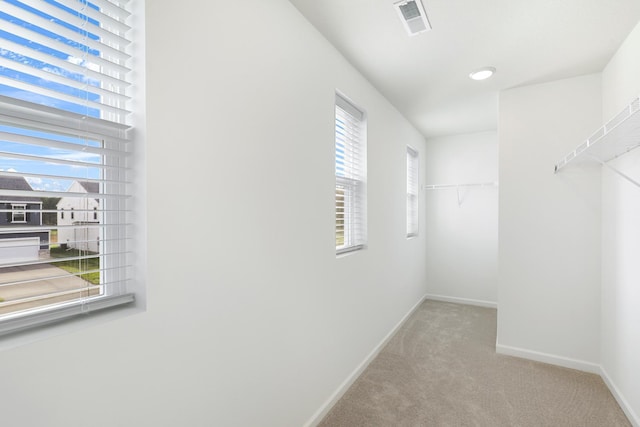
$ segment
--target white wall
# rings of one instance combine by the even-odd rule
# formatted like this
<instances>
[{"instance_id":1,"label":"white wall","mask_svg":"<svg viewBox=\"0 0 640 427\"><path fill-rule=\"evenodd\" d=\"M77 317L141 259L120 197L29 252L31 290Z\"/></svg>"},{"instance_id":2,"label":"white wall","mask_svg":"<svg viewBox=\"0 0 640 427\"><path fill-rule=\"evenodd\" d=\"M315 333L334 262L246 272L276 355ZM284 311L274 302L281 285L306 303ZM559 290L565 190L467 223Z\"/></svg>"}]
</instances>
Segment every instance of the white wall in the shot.
<instances>
[{"instance_id":1,"label":"white wall","mask_svg":"<svg viewBox=\"0 0 640 427\"><path fill-rule=\"evenodd\" d=\"M308 421L345 379L425 293L425 238L405 239L406 144L424 151L424 140L413 127L306 22L287 0L200 3L187 9L182 2L147 2L147 177L148 277L147 312L3 351L0 366L3 425L45 426L299 426ZM337 260L334 245L334 89L338 88L368 111L368 149L369 249Z\"/></svg>"},{"instance_id":2,"label":"white wall","mask_svg":"<svg viewBox=\"0 0 640 427\"><path fill-rule=\"evenodd\" d=\"M599 360L600 294L600 179L599 166L571 166L554 175L554 164L586 138L601 125L601 81L599 73L548 83L517 88L501 92L499 110L499 168L500 172L499 239L498 351L596 371Z\"/></svg>"},{"instance_id":3,"label":"white wall","mask_svg":"<svg viewBox=\"0 0 640 427\"><path fill-rule=\"evenodd\" d=\"M428 292L430 296L455 301L495 305L497 301L498 245L498 187L470 187L458 189L425 190L426 207L427 273ZM489 183L498 181L498 137L496 131L428 139L425 154L424 182L428 184L454 184Z\"/></svg>"},{"instance_id":4,"label":"white wall","mask_svg":"<svg viewBox=\"0 0 640 427\"><path fill-rule=\"evenodd\" d=\"M602 180L603 201L602 226L602 364L604 373L614 391L626 404L621 405L636 425L640 425L640 341L638 337L638 326L640 322L640 224L640 189L603 167ZM607 121L620 112L632 99L640 95L640 24L638 24L603 72L603 121ZM640 182L640 151L636 150L609 163Z\"/></svg>"}]
</instances>

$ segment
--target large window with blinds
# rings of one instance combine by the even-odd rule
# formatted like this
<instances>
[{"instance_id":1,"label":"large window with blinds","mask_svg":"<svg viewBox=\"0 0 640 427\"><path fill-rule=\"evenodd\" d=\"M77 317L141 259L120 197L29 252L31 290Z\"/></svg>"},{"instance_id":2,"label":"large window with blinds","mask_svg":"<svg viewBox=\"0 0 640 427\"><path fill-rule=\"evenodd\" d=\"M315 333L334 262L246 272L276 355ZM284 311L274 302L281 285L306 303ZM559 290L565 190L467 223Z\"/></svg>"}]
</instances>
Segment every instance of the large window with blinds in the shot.
<instances>
[{"instance_id":1,"label":"large window with blinds","mask_svg":"<svg viewBox=\"0 0 640 427\"><path fill-rule=\"evenodd\" d=\"M130 176L129 139L131 128L129 91L131 62L130 13L126 0L5 0L0 3L0 335L75 315L130 302L135 298L129 288L129 183Z\"/></svg>"},{"instance_id":2,"label":"large window with blinds","mask_svg":"<svg viewBox=\"0 0 640 427\"><path fill-rule=\"evenodd\" d=\"M406 190L407 194L406 205L406 228L407 237L413 237L418 235L419 221L418 209L419 203L419 158L418 151L408 146L407 145L406 161L407 181Z\"/></svg>"},{"instance_id":3,"label":"large window with blinds","mask_svg":"<svg viewBox=\"0 0 640 427\"><path fill-rule=\"evenodd\" d=\"M340 254L364 248L367 242L366 221L366 128L365 113L340 94L336 94L335 117L335 222L336 253Z\"/></svg>"}]
</instances>

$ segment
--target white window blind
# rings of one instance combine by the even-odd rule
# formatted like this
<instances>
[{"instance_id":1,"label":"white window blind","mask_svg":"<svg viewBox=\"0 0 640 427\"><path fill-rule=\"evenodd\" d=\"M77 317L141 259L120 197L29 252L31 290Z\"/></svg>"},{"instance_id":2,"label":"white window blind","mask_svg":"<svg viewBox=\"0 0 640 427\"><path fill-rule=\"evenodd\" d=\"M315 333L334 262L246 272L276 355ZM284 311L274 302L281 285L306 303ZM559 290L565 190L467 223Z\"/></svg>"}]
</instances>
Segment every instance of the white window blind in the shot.
<instances>
[{"instance_id":1,"label":"white window blind","mask_svg":"<svg viewBox=\"0 0 640 427\"><path fill-rule=\"evenodd\" d=\"M129 240L128 207L130 115L128 89L130 85L130 15L126 0L5 0L0 3L0 335L74 315L133 301L134 295L129 292ZM24 205L25 221L19 224L11 223L12 207L17 203ZM73 211L73 215L64 215L64 210Z\"/></svg>"},{"instance_id":2,"label":"white window blind","mask_svg":"<svg viewBox=\"0 0 640 427\"><path fill-rule=\"evenodd\" d=\"M419 156L417 151L407 146L407 219L406 223L407 227L407 237L418 236L419 220L418 210L419 202Z\"/></svg>"},{"instance_id":3,"label":"white window blind","mask_svg":"<svg viewBox=\"0 0 640 427\"><path fill-rule=\"evenodd\" d=\"M342 96L336 94L335 119L335 171L336 181L335 204L335 224L336 250L338 254L363 248L367 244L366 221L366 137L365 114Z\"/></svg>"}]
</instances>

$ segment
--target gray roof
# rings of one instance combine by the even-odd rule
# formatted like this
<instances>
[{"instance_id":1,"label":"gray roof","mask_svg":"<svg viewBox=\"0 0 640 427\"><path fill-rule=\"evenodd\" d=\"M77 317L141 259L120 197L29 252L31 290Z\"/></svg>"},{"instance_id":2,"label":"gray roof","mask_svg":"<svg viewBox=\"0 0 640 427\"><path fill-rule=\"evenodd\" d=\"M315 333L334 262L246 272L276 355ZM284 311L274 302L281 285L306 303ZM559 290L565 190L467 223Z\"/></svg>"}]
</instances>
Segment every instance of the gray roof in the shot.
<instances>
[{"instance_id":1,"label":"gray roof","mask_svg":"<svg viewBox=\"0 0 640 427\"><path fill-rule=\"evenodd\" d=\"M99 194L99 183L97 182L82 181L78 181L79 184L89 193Z\"/></svg>"},{"instance_id":2,"label":"gray roof","mask_svg":"<svg viewBox=\"0 0 640 427\"><path fill-rule=\"evenodd\" d=\"M24 177L20 176L0 176L0 189L18 190L33 191L32 187L28 183Z\"/></svg>"},{"instance_id":3,"label":"gray roof","mask_svg":"<svg viewBox=\"0 0 640 427\"><path fill-rule=\"evenodd\" d=\"M78 180L77 182L84 188L87 193L99 194L100 190L98 182L82 181ZM95 198L96 202L100 203L99 198Z\"/></svg>"},{"instance_id":4,"label":"gray roof","mask_svg":"<svg viewBox=\"0 0 640 427\"><path fill-rule=\"evenodd\" d=\"M21 201L34 201L39 202L42 200L38 197L18 196L6 196L2 194L2 190L12 190L29 191L33 191L33 189L29 184L25 178L21 176L12 176L0 175L0 200Z\"/></svg>"}]
</instances>

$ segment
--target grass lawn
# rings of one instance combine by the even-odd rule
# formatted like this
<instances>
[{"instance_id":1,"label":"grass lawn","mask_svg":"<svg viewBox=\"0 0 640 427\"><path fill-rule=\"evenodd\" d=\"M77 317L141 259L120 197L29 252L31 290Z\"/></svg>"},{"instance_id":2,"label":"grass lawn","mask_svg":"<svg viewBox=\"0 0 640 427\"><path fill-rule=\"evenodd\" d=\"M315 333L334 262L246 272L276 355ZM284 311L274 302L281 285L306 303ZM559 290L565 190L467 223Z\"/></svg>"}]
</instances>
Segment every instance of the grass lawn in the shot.
<instances>
[{"instance_id":1,"label":"grass lawn","mask_svg":"<svg viewBox=\"0 0 640 427\"><path fill-rule=\"evenodd\" d=\"M73 260L57 262L54 265L61 268L70 273L77 273L89 270L98 270L100 267L100 261L98 256L80 260ZM79 250L74 249L64 250L58 246L56 247L52 246L50 249L50 254L52 258L59 258L76 257L81 255ZM95 285L100 285L100 272L94 272L78 275L83 279Z\"/></svg>"}]
</instances>

